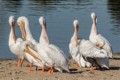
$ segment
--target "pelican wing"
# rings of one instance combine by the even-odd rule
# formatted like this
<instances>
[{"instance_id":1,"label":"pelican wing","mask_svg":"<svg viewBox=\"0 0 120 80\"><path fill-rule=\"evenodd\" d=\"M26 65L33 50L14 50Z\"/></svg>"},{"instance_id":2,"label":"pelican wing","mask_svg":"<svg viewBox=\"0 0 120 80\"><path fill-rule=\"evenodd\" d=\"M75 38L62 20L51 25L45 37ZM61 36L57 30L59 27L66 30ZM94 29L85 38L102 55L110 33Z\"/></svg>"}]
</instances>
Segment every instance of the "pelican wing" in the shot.
<instances>
[{"instance_id":1,"label":"pelican wing","mask_svg":"<svg viewBox=\"0 0 120 80\"><path fill-rule=\"evenodd\" d=\"M67 58L62 50L56 46L52 44L49 44L48 48L49 54L52 54L48 56L54 60L54 64L56 67L60 67L60 68L65 70L69 72L68 66L68 62Z\"/></svg>"},{"instance_id":2,"label":"pelican wing","mask_svg":"<svg viewBox=\"0 0 120 80\"><path fill-rule=\"evenodd\" d=\"M109 68L109 58L107 57L103 58L97 58L96 61L98 65L102 68L110 69Z\"/></svg>"},{"instance_id":3,"label":"pelican wing","mask_svg":"<svg viewBox=\"0 0 120 80\"><path fill-rule=\"evenodd\" d=\"M109 42L106 38L99 34L98 33L99 38L103 41L110 46L111 46Z\"/></svg>"},{"instance_id":4,"label":"pelican wing","mask_svg":"<svg viewBox=\"0 0 120 80\"><path fill-rule=\"evenodd\" d=\"M81 41L80 50L81 54L86 57L97 58L103 58L107 57L107 54L105 50L97 48L93 43L88 40L83 40Z\"/></svg>"},{"instance_id":5,"label":"pelican wing","mask_svg":"<svg viewBox=\"0 0 120 80\"><path fill-rule=\"evenodd\" d=\"M104 42L105 43L103 47L107 52L110 58L112 58L112 52L113 54L112 48L109 42L106 38L99 34L99 36L98 34L99 38L101 38Z\"/></svg>"},{"instance_id":6,"label":"pelican wing","mask_svg":"<svg viewBox=\"0 0 120 80\"><path fill-rule=\"evenodd\" d=\"M51 44L47 46L49 47L45 49L47 50L46 51L50 53L48 54L52 54L48 56L54 60L56 60L67 59L63 51L56 46L52 44ZM54 56L56 57L53 57Z\"/></svg>"},{"instance_id":7,"label":"pelican wing","mask_svg":"<svg viewBox=\"0 0 120 80\"><path fill-rule=\"evenodd\" d=\"M99 35L95 36L95 38L93 37L94 40L91 41L96 45L99 45L99 44L103 46L105 45L105 42L99 37ZM95 40L95 41L94 41Z\"/></svg>"}]
</instances>

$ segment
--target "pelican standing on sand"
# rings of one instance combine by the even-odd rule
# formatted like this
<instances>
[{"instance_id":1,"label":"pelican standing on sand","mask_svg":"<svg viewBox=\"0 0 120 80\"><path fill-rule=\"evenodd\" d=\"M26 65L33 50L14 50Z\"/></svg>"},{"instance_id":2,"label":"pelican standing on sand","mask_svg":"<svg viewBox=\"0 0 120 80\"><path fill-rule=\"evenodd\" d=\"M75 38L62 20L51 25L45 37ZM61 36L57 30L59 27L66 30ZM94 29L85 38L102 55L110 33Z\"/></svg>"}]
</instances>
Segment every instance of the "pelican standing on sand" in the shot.
<instances>
[{"instance_id":1,"label":"pelican standing on sand","mask_svg":"<svg viewBox=\"0 0 120 80\"><path fill-rule=\"evenodd\" d=\"M17 66L18 68L21 67L22 63L23 63L24 55L22 52L21 54L19 49L20 49L22 39L18 38L19 39L16 39L15 30L15 17L14 16L10 16L9 19L9 23L11 27L11 28L9 36L9 47L12 53L16 55L17 56L19 60L18 61L18 65Z\"/></svg>"},{"instance_id":2,"label":"pelican standing on sand","mask_svg":"<svg viewBox=\"0 0 120 80\"><path fill-rule=\"evenodd\" d=\"M75 32L74 33L74 37L72 37L72 41L74 45L75 48L73 48L73 52L76 51L77 51L75 56L77 56L79 53L79 56L84 58L84 60L90 62L91 64L90 68L90 72L93 72L94 68L93 69L93 64L96 64L98 67L105 68L109 69L109 60L107 54L107 53L104 49L100 49L98 48L91 42L89 40L81 39L78 40L78 31L79 25L78 20L74 20L73 24L74 23ZM100 64L97 60L100 60L98 61L102 60ZM79 47L78 45L79 43Z\"/></svg>"},{"instance_id":3,"label":"pelican standing on sand","mask_svg":"<svg viewBox=\"0 0 120 80\"><path fill-rule=\"evenodd\" d=\"M28 71L31 71L32 66L35 65L37 70L37 67L42 67L43 65L42 62L37 52L36 52L38 49L37 49L37 45L39 44L34 40L34 38L32 37L30 30L29 30L29 23L27 18L23 16L18 18L17 22L19 26L21 31L21 30L22 36L24 40L31 42L30 47L28 49L30 49L33 54L34 54L35 57L37 57L37 59L32 56L29 55L26 55L26 58L31 64L30 64L30 69ZM25 31L24 31L24 28L25 28ZM25 33L26 32L26 33Z\"/></svg>"},{"instance_id":4,"label":"pelican standing on sand","mask_svg":"<svg viewBox=\"0 0 120 80\"><path fill-rule=\"evenodd\" d=\"M43 61L44 65L50 66L48 67L51 67L49 71L47 72L49 73L53 73L54 71L54 69L56 69L60 71L61 73L63 70L67 70L65 71L69 72L68 63L68 61L63 52L63 51L56 46L52 44L50 44L46 29L46 23L43 17L41 17L40 16L39 21L41 25L42 29L39 41L40 45L39 46L39 51L41 58L44 62Z\"/></svg>"},{"instance_id":5,"label":"pelican standing on sand","mask_svg":"<svg viewBox=\"0 0 120 80\"><path fill-rule=\"evenodd\" d=\"M16 55L17 56L19 60L18 61L18 67L17 65L18 68L21 67L22 64L25 57L25 55L30 55L35 57L36 58L31 52L30 50L26 48L26 46L31 44L31 43L27 41L23 41L21 38L17 38L16 40L15 29L15 17L14 16L10 16L9 19L9 23L11 27L11 28L9 36L9 47L12 53Z\"/></svg>"},{"instance_id":6,"label":"pelican standing on sand","mask_svg":"<svg viewBox=\"0 0 120 80\"><path fill-rule=\"evenodd\" d=\"M69 46L69 50L74 61L75 60L77 63L76 67L78 68L79 66L82 67L90 67L91 64L89 62L85 61L83 57L81 55L79 49L80 43L80 39L79 41L77 34L78 36L78 27L75 27L73 37L72 35L71 40ZM73 25L76 26L79 26L77 24L79 23L75 21L74 21Z\"/></svg>"},{"instance_id":7,"label":"pelican standing on sand","mask_svg":"<svg viewBox=\"0 0 120 80\"><path fill-rule=\"evenodd\" d=\"M96 13L91 13L91 17L93 22L92 25L91 32L89 38L89 40L97 46L97 47L102 48L106 50L109 57L110 58L112 58L112 52L113 54L112 48L108 40L100 34L97 32L96 26L97 22L97 18L95 14Z\"/></svg>"}]
</instances>

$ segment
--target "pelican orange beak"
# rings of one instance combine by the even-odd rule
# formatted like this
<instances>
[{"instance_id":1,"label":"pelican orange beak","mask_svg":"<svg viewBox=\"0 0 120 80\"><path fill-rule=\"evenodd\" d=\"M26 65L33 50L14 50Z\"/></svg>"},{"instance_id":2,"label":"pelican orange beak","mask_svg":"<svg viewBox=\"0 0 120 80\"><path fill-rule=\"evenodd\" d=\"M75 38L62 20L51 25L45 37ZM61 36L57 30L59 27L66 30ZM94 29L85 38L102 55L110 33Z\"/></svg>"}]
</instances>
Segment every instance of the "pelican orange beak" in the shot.
<instances>
[{"instance_id":1,"label":"pelican orange beak","mask_svg":"<svg viewBox=\"0 0 120 80\"><path fill-rule=\"evenodd\" d=\"M20 22L18 22L18 24L20 28L22 35L23 39L26 40L26 34L24 28L25 24L23 20L20 25Z\"/></svg>"},{"instance_id":2,"label":"pelican orange beak","mask_svg":"<svg viewBox=\"0 0 120 80\"><path fill-rule=\"evenodd\" d=\"M39 57L34 54L33 53L30 47L27 45L25 51L27 53L34 57L34 58L40 60L38 61L42 61Z\"/></svg>"}]
</instances>

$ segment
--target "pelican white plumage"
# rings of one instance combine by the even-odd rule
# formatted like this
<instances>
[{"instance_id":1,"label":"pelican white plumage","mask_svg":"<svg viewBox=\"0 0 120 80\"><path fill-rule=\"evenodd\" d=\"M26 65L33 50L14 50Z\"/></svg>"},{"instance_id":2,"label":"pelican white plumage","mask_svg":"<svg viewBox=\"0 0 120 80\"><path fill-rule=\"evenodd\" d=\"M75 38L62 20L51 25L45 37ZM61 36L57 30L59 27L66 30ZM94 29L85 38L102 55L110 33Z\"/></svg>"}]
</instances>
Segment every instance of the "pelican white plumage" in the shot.
<instances>
[{"instance_id":1,"label":"pelican white plumage","mask_svg":"<svg viewBox=\"0 0 120 80\"><path fill-rule=\"evenodd\" d=\"M91 30L89 38L90 41L100 48L102 48L106 50L109 57L110 58L112 58L112 52L113 54L112 48L108 40L100 34L97 32L96 26L97 22L97 18L95 14L96 13L91 13L91 15L92 21L93 21Z\"/></svg>"},{"instance_id":2,"label":"pelican white plumage","mask_svg":"<svg viewBox=\"0 0 120 80\"><path fill-rule=\"evenodd\" d=\"M74 45L75 49L74 47L73 52L75 51L75 55L76 57L79 53L80 55L78 56L83 57L84 60L90 62L91 63L91 67L90 71L93 72L93 64L95 64L102 68L110 69L109 68L109 60L107 54L107 52L103 49L98 48L91 42L89 40L81 39L78 40L78 31L79 25L78 20L75 20L74 23L75 32L74 33L74 37L72 37L72 41ZM76 45L80 44L79 45L79 46Z\"/></svg>"},{"instance_id":3,"label":"pelican white plumage","mask_svg":"<svg viewBox=\"0 0 120 80\"><path fill-rule=\"evenodd\" d=\"M84 58L81 55L79 50L79 46L80 46L80 40L79 40L77 35L78 35L78 30L77 27L74 29L74 33L73 36L71 37L71 40L69 45L69 50L74 61L75 60L80 67L90 67L91 64L88 62L84 60ZM76 24L78 24L77 20L76 21L74 21L73 25L76 26ZM77 25L78 26L78 25Z\"/></svg>"},{"instance_id":4,"label":"pelican white plumage","mask_svg":"<svg viewBox=\"0 0 120 80\"><path fill-rule=\"evenodd\" d=\"M26 55L26 58L31 64L30 64L30 68L29 71L31 71L32 65L38 66L37 67L42 67L43 65L42 62L37 52L36 52L38 49L37 45L39 44L34 40L34 38L32 37L30 30L29 30L29 22L28 22L28 19L25 17L24 16L18 18L17 22L19 26L22 34L22 36L24 40L31 42L30 47L28 48L33 54L36 57L35 59L33 56L30 56L30 55ZM24 28L25 28L25 31L24 31ZM26 31L26 34L25 34ZM38 58L36 59L36 58Z\"/></svg>"},{"instance_id":5,"label":"pelican white plumage","mask_svg":"<svg viewBox=\"0 0 120 80\"><path fill-rule=\"evenodd\" d=\"M54 68L60 71L61 73L63 70L67 70L65 71L69 72L68 63L68 61L63 52L63 51L56 46L52 44L49 43L49 41L46 29L46 23L43 17L41 17L40 16L39 21L41 25L42 29L39 41L40 45L39 46L39 51L41 58L44 62L44 64L51 67L49 71L47 72L52 73Z\"/></svg>"}]
</instances>

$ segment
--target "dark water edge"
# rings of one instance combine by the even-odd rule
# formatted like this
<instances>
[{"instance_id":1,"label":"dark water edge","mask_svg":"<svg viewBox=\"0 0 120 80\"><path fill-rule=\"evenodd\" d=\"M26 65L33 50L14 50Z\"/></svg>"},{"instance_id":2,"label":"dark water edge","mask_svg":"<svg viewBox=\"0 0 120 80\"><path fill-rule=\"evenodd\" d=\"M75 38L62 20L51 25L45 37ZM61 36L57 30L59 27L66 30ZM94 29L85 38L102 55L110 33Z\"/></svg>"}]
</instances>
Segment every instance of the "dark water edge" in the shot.
<instances>
[{"instance_id":1,"label":"dark water edge","mask_svg":"<svg viewBox=\"0 0 120 80\"><path fill-rule=\"evenodd\" d=\"M13 59L15 58L11 59L7 58L8 59L1 58L0 61L7 61L12 60L16 60L18 59Z\"/></svg>"},{"instance_id":2,"label":"dark water edge","mask_svg":"<svg viewBox=\"0 0 120 80\"><path fill-rule=\"evenodd\" d=\"M120 55L119 51L118 53L114 53L113 56L116 55L120 56Z\"/></svg>"},{"instance_id":3,"label":"dark water edge","mask_svg":"<svg viewBox=\"0 0 120 80\"><path fill-rule=\"evenodd\" d=\"M0 61L4 61L4 60L19 60L16 57L11 57L11 58L0 58ZM120 56L120 52L117 53L113 53L113 58L114 56ZM72 59L71 55L67 56L68 59ZM113 59L114 59L114 58Z\"/></svg>"}]
</instances>

